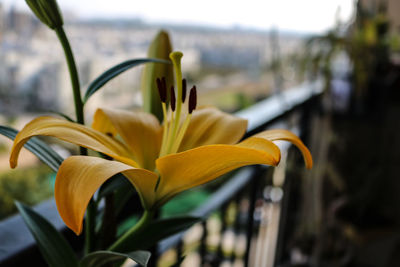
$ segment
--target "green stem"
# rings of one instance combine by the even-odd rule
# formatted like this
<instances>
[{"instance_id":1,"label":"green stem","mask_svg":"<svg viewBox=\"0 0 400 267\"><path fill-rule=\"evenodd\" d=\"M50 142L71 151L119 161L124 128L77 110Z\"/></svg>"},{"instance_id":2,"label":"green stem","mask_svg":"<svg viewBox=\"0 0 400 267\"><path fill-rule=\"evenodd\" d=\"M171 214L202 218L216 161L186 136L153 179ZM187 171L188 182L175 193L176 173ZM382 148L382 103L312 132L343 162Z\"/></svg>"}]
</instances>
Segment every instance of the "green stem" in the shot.
<instances>
[{"instance_id":1,"label":"green stem","mask_svg":"<svg viewBox=\"0 0 400 267\"><path fill-rule=\"evenodd\" d=\"M62 45L68 66L72 85L74 99L76 116L77 122L84 125L83 103L81 97L79 78L72 50L69 43L68 39L63 28L64 27L60 27L55 29L55 31Z\"/></svg>"},{"instance_id":2,"label":"green stem","mask_svg":"<svg viewBox=\"0 0 400 267\"><path fill-rule=\"evenodd\" d=\"M95 219L96 210L97 206L95 202L92 197L89 203L86 210L85 229L85 242L84 253L85 255L89 253L94 250L94 240L95 232L94 230L96 217Z\"/></svg>"},{"instance_id":3,"label":"green stem","mask_svg":"<svg viewBox=\"0 0 400 267\"><path fill-rule=\"evenodd\" d=\"M102 221L100 237L100 249L103 249L109 246L115 239L117 227L116 229L116 217L114 205L114 199L115 195L113 194L109 194L105 196L105 198L104 213Z\"/></svg>"},{"instance_id":4,"label":"green stem","mask_svg":"<svg viewBox=\"0 0 400 267\"><path fill-rule=\"evenodd\" d=\"M108 250L113 251L120 251L124 247L126 239L127 239L131 236L139 233L143 231L148 224L152 219L154 215L154 211L147 211L145 210L143 215L139 221L129 230L113 244L108 248Z\"/></svg>"},{"instance_id":5,"label":"green stem","mask_svg":"<svg viewBox=\"0 0 400 267\"><path fill-rule=\"evenodd\" d=\"M79 124L84 124L84 118L83 105L80 88L79 77L73 53L67 37L63 28L64 27L59 27L54 29L61 44L63 48L67 63L69 71L73 92L74 100L75 107L76 119ZM89 252L93 249L94 245L94 231L95 223L96 205L92 199L88 206L86 215L85 232L85 253ZM87 155L87 149L80 146L80 155Z\"/></svg>"}]
</instances>

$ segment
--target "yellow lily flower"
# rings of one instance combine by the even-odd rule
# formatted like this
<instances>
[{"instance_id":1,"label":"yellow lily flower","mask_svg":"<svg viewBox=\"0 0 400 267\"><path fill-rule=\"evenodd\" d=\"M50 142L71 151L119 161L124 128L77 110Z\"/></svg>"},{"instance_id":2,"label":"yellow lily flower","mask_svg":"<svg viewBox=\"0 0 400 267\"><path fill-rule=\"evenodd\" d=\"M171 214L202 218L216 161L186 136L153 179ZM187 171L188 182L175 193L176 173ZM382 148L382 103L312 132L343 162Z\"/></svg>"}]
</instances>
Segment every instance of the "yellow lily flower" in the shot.
<instances>
[{"instance_id":1,"label":"yellow lily flower","mask_svg":"<svg viewBox=\"0 0 400 267\"><path fill-rule=\"evenodd\" d=\"M15 138L10 158L11 167L16 167L19 152L22 147L31 137L39 135L52 136L102 153L112 158L112 160L89 156L71 156L62 163L57 174L55 188L55 199L60 215L68 227L77 234L81 233L84 214L89 201L93 195L104 182L117 173L122 173L135 187L141 199L144 209L151 211L160 206L180 192L208 182L230 171L243 166L257 164L277 165L280 160L280 150L272 141L281 140L290 141L299 148L303 155L307 169L312 167L311 154L298 137L286 130L272 130L261 132L238 143L246 131L247 121L209 107L196 109L196 87L190 90L187 115L182 112L182 106L185 102L186 82L178 83L176 99L173 87L170 92L170 113L167 112L166 101L167 89L164 80L157 80L164 113L164 122L162 126L156 117L147 113L136 113L106 109L99 109L95 112L92 128L53 117L39 117L27 124ZM177 81L182 81L180 66L181 53L175 52L170 55L175 67Z\"/></svg>"}]
</instances>

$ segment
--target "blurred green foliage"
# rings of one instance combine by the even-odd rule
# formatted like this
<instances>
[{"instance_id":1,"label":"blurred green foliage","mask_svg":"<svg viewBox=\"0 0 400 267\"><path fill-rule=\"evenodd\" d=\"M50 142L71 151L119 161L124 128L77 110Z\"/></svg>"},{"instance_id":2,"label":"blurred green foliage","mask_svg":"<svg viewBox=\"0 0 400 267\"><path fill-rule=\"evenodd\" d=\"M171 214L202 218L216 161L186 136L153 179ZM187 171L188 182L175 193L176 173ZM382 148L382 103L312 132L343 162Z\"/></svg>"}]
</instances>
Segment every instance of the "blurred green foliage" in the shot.
<instances>
[{"instance_id":1,"label":"blurred green foliage","mask_svg":"<svg viewBox=\"0 0 400 267\"><path fill-rule=\"evenodd\" d=\"M207 200L211 193L204 188L197 189L184 192L173 199L167 203L162 207L162 217L169 217L179 215L183 215L193 210Z\"/></svg>"},{"instance_id":2,"label":"blurred green foliage","mask_svg":"<svg viewBox=\"0 0 400 267\"><path fill-rule=\"evenodd\" d=\"M8 148L9 149L7 145L3 143L0 143L0 153L4 153L8 152Z\"/></svg>"},{"instance_id":3,"label":"blurred green foliage","mask_svg":"<svg viewBox=\"0 0 400 267\"><path fill-rule=\"evenodd\" d=\"M0 173L0 219L7 217L16 212L16 208L13 201L17 200L26 204L31 205L36 204L52 196L53 194L53 189L50 176L54 173L46 166L42 164L38 166L26 168L21 168Z\"/></svg>"},{"instance_id":4,"label":"blurred green foliage","mask_svg":"<svg viewBox=\"0 0 400 267\"><path fill-rule=\"evenodd\" d=\"M352 101L351 105L357 110L362 112L367 104L368 98L371 98L371 86L373 82L384 78L390 63L390 58L393 53L399 51L400 45L400 39L396 32L390 30L390 23L387 13L387 7L381 4L374 9L368 9L364 7L358 1L357 10L357 15L354 21L347 23L343 23L338 20L335 27L325 34L310 37L305 44L305 49L301 58L300 56L300 72L304 74L308 74L310 79L314 79L320 75L324 77L326 90L330 89L332 79L335 75L335 60L344 55L348 58L350 70L348 74L353 89Z\"/></svg>"}]
</instances>

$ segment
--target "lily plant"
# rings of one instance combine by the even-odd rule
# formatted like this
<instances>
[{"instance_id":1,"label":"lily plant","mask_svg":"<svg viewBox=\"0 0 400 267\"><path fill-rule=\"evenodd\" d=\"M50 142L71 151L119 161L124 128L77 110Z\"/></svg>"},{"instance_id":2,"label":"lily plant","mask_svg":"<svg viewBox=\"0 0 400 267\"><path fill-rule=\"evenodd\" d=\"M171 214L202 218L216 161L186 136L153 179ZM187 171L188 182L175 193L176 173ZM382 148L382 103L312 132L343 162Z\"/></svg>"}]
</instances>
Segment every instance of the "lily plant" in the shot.
<instances>
[{"instance_id":1,"label":"lily plant","mask_svg":"<svg viewBox=\"0 0 400 267\"><path fill-rule=\"evenodd\" d=\"M67 226L78 235L82 232L84 214L90 200L101 185L116 174L121 173L129 180L139 194L145 212L138 225L143 225L150 220L157 209L180 192L209 182L237 168L248 165L261 164L276 166L280 160L280 151L274 141L281 140L292 142L301 151L307 168L312 168L312 158L308 149L297 136L286 130L267 130L240 141L247 130L247 121L223 112L213 107L197 107L196 86L192 87L186 100L186 80L182 79L181 64L182 52L173 52L169 55L175 70L176 86L168 88L164 78L156 79L162 105L163 121L161 122L151 113L106 109L97 109L91 127L61 119L47 116L34 119L19 132L14 141L10 158L10 164L12 168L16 167L19 153L24 144L33 136L51 136L101 153L107 157L99 157L83 155L67 157L58 169L55 185L55 198L59 213ZM139 227L134 227L124 235L131 235ZM118 249L118 241L110 249Z\"/></svg>"}]
</instances>

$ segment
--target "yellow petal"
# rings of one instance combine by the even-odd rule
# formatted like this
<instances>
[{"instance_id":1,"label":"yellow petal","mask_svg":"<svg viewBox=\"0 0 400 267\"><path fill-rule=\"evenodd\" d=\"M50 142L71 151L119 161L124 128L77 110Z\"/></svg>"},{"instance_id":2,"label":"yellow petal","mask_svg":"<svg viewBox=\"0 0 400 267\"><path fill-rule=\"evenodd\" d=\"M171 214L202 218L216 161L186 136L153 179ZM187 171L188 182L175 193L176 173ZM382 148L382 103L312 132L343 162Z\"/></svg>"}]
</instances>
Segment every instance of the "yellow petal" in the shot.
<instances>
[{"instance_id":1,"label":"yellow petal","mask_svg":"<svg viewBox=\"0 0 400 267\"><path fill-rule=\"evenodd\" d=\"M313 165L313 162L311 154L309 150L297 136L291 132L287 130L279 129L276 129L272 130L268 130L254 135L254 137L259 137L267 139L271 141L275 141L280 140L288 141L294 144L301 152L303 156L305 163L307 169L311 169Z\"/></svg>"},{"instance_id":2,"label":"yellow petal","mask_svg":"<svg viewBox=\"0 0 400 267\"><path fill-rule=\"evenodd\" d=\"M115 137L117 134L117 132L115 128L112 124L110 120L106 118L104 118L104 113L97 110L95 113L94 118L93 116L92 128L105 134L109 136Z\"/></svg>"},{"instance_id":3,"label":"yellow petal","mask_svg":"<svg viewBox=\"0 0 400 267\"><path fill-rule=\"evenodd\" d=\"M95 157L83 156L73 156L66 159L61 165L57 174L55 185L55 198L58 210L61 217L64 221L66 225L78 235L81 233L84 214L90 199L99 187L107 180L114 175L122 172L136 188L142 199L145 208L149 207L153 204L154 198L154 189L158 176L154 173L143 169L139 169L116 161L111 161Z\"/></svg>"},{"instance_id":4,"label":"yellow petal","mask_svg":"<svg viewBox=\"0 0 400 267\"><path fill-rule=\"evenodd\" d=\"M161 144L162 130L157 118L150 114L142 112L130 112L117 110L103 109L98 109L96 112L95 119L92 126L101 125L112 125L116 130L116 131L130 147L134 155L134 157L140 166L146 169L153 170L155 166L154 164L155 160L158 156Z\"/></svg>"},{"instance_id":5,"label":"yellow petal","mask_svg":"<svg viewBox=\"0 0 400 267\"><path fill-rule=\"evenodd\" d=\"M133 166L137 166L136 162L130 159L131 157L130 152L120 143L112 138L90 128L79 124L66 121L61 119L50 117L39 117L30 122L19 132L14 141L10 157L10 165L12 168L16 167L19 153L22 147L31 137L40 135L56 137L62 140L76 144L105 154L120 161L121 161Z\"/></svg>"},{"instance_id":6,"label":"yellow petal","mask_svg":"<svg viewBox=\"0 0 400 267\"><path fill-rule=\"evenodd\" d=\"M157 192L157 204L160 205L178 193L185 190L208 182L232 170L246 165L259 164L278 165L280 158L280 151L278 147L270 141L260 138L251 138L236 145L209 145L196 148L179 153L170 155L160 158L156 161L157 169L161 175L161 180Z\"/></svg>"},{"instance_id":7,"label":"yellow petal","mask_svg":"<svg viewBox=\"0 0 400 267\"><path fill-rule=\"evenodd\" d=\"M180 146L179 151L184 151L193 148L205 145L218 144L235 144L242 138L246 131L247 127L247 120L230 115L212 107L207 107L205 108L201 108L194 111L188 128Z\"/></svg>"}]
</instances>

